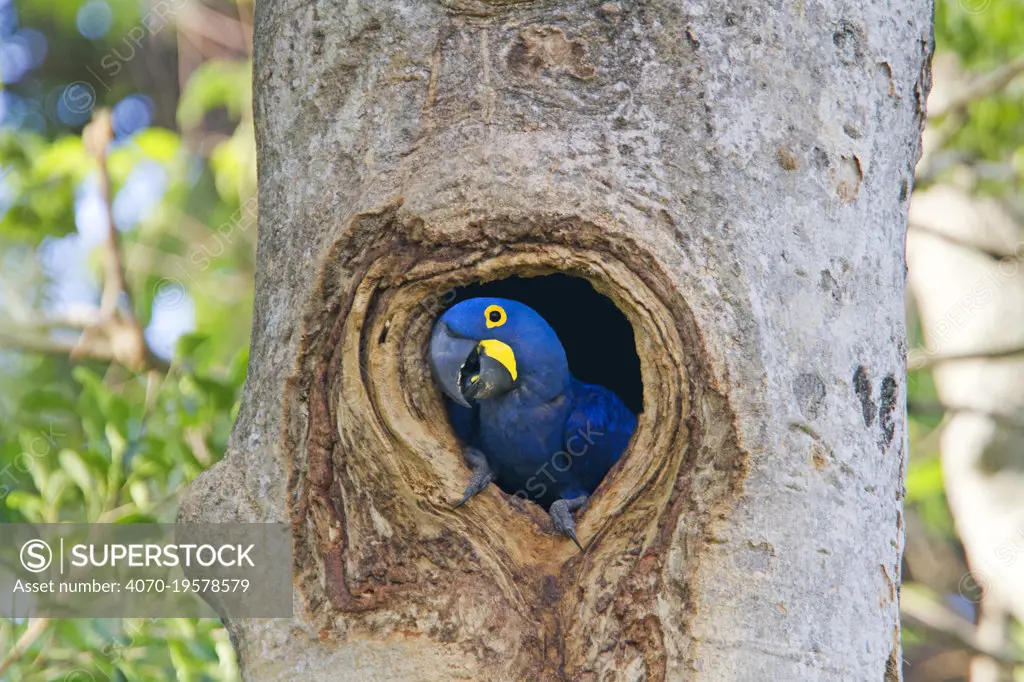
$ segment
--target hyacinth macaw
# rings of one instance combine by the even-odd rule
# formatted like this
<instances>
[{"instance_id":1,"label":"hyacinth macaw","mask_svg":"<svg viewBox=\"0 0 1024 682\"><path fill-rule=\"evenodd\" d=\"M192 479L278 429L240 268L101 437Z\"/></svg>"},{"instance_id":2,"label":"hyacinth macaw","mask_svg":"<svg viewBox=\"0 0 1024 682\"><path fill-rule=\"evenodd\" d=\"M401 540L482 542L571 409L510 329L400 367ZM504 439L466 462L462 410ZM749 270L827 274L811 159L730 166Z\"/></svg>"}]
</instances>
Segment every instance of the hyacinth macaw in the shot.
<instances>
[{"instance_id":1,"label":"hyacinth macaw","mask_svg":"<svg viewBox=\"0 0 1024 682\"><path fill-rule=\"evenodd\" d=\"M464 458L474 474L457 508L494 482L506 493L534 501L548 511L555 528L573 540L581 550L572 513L582 506L627 447L638 420L617 395L602 386L583 383L570 374L565 351L552 327L530 307L515 301L498 298L473 298L454 305L437 320L431 335L429 354L433 375L446 397L451 426L464 445Z\"/></svg>"}]
</instances>

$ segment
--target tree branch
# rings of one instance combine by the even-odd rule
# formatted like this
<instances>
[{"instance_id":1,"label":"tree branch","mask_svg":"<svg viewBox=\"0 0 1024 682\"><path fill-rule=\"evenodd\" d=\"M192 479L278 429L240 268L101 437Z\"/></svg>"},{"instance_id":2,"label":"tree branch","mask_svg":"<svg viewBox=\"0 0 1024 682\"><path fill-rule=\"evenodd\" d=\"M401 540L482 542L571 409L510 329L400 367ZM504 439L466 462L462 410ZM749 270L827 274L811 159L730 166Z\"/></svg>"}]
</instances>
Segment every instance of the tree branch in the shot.
<instances>
[{"instance_id":1,"label":"tree branch","mask_svg":"<svg viewBox=\"0 0 1024 682\"><path fill-rule=\"evenodd\" d=\"M969 105L973 102L1001 91L1020 75L1024 72L1024 57L1020 57L990 72L977 77L969 83L950 99L940 108L936 108L929 112L929 118L938 118L951 114L963 113Z\"/></svg>"},{"instance_id":2,"label":"tree branch","mask_svg":"<svg viewBox=\"0 0 1024 682\"><path fill-rule=\"evenodd\" d=\"M117 362L124 365L124 353L119 351L106 335L112 330L111 324L85 329L77 342L62 341L40 333L41 329L37 328L28 330L21 329L0 331L0 349L5 349L25 352L66 356L76 359L89 359L106 362ZM147 353L144 358L145 368L163 373L167 372L170 366L167 361L152 353L147 346Z\"/></svg>"},{"instance_id":3,"label":"tree branch","mask_svg":"<svg viewBox=\"0 0 1024 682\"><path fill-rule=\"evenodd\" d=\"M187 11L181 13L176 21L178 28L203 40L207 40L236 53L247 54L251 51L251 38L246 32L243 22L197 3L192 3ZM201 51L202 46L197 45Z\"/></svg>"},{"instance_id":4,"label":"tree branch","mask_svg":"<svg viewBox=\"0 0 1024 682\"><path fill-rule=\"evenodd\" d=\"M972 250L987 256L995 260L1018 260L1017 253L1011 252L999 251L987 248L977 243L960 236L947 233L937 229L917 223L912 222L908 224L908 229L945 241L949 243L963 248Z\"/></svg>"},{"instance_id":5,"label":"tree branch","mask_svg":"<svg viewBox=\"0 0 1024 682\"><path fill-rule=\"evenodd\" d=\"M113 138L111 115L108 110L99 110L93 121L83 132L83 139L86 149L94 158L97 164L99 190L100 196L107 210L107 231L104 255L105 275L100 307L100 318L104 320L113 316L118 307L118 302L122 292L127 300L125 315L130 319L134 319L134 312L131 302L131 297L126 283L125 270L119 246L119 237L112 213L111 181L107 164L107 147Z\"/></svg>"},{"instance_id":6,"label":"tree branch","mask_svg":"<svg viewBox=\"0 0 1024 682\"><path fill-rule=\"evenodd\" d=\"M0 348L46 354L69 355L74 348L76 344L58 341L47 336L42 336L36 333L2 330L0 334Z\"/></svg>"},{"instance_id":7,"label":"tree branch","mask_svg":"<svg viewBox=\"0 0 1024 682\"><path fill-rule=\"evenodd\" d=\"M908 412L912 414L942 414L946 413L957 414L970 414L989 418L998 425L1004 428L1024 433L1024 423L1007 416L978 408L948 405L940 402L910 400L907 404Z\"/></svg>"},{"instance_id":8,"label":"tree branch","mask_svg":"<svg viewBox=\"0 0 1024 682\"><path fill-rule=\"evenodd\" d=\"M1015 346L1000 349L982 350L937 354L930 354L926 351L920 356L916 356L912 362L908 362L908 371L914 371L932 368L940 364L950 362L976 360L993 360L1009 358L1024 354L1024 346Z\"/></svg>"},{"instance_id":9,"label":"tree branch","mask_svg":"<svg viewBox=\"0 0 1024 682\"><path fill-rule=\"evenodd\" d=\"M9 652L0 663L0 677L2 677L5 671L24 654L41 635L45 632L49 625L51 619L47 618L31 618L27 629L22 634Z\"/></svg>"},{"instance_id":10,"label":"tree branch","mask_svg":"<svg viewBox=\"0 0 1024 682\"><path fill-rule=\"evenodd\" d=\"M113 217L110 176L107 161L107 149L114 136L110 111L98 110L92 122L83 131L84 145L97 164L100 195L107 209L107 233L104 245L104 281L97 321L84 328L81 335L69 354L72 359L87 357L115 361L133 370L158 369L166 370L167 364L155 356L145 339L144 331L135 315L131 293L127 284L126 269L122 257L119 236ZM118 305L123 294L125 306Z\"/></svg>"},{"instance_id":11,"label":"tree branch","mask_svg":"<svg viewBox=\"0 0 1024 682\"><path fill-rule=\"evenodd\" d=\"M916 589L909 585L904 585L900 593L900 609L902 618L908 623L927 630L951 643L975 654L987 656L999 662L1014 665L1024 665L1024 658L1021 653L1007 648L993 648L978 638L975 625L936 600L930 597L921 589Z\"/></svg>"}]
</instances>

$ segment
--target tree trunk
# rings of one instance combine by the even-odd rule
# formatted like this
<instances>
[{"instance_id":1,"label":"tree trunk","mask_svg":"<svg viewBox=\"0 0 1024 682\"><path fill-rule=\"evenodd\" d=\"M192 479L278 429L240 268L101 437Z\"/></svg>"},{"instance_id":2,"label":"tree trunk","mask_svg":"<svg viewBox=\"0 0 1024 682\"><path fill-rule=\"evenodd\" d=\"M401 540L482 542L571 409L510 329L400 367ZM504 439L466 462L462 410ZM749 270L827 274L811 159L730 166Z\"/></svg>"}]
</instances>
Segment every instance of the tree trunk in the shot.
<instances>
[{"instance_id":1,"label":"tree trunk","mask_svg":"<svg viewBox=\"0 0 1024 682\"><path fill-rule=\"evenodd\" d=\"M898 610L905 397L904 257L907 199L918 154L931 44L931 6L926 0L778 2L760 8L744 3L443 0L439 2L268 0L257 5L254 68L260 199L259 261L250 372L227 458L193 482L181 519L292 521L295 539L295 619L228 623L245 675L250 680L898 680L900 655ZM447 291L468 282L557 271L583 277L618 306L634 328L644 387L644 411L629 451L577 519L586 554L556 534L542 511L490 489L461 510L450 509L469 479L427 368L425 342Z\"/></svg>"}]
</instances>

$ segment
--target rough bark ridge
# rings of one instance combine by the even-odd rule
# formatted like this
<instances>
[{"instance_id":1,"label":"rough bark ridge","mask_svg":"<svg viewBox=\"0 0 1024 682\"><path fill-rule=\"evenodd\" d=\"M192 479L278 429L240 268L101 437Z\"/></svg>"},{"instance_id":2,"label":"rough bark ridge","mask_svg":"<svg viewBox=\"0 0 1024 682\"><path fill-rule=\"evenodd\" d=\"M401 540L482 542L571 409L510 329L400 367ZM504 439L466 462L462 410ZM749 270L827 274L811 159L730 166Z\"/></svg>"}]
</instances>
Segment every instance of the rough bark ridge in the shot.
<instances>
[{"instance_id":1,"label":"rough bark ridge","mask_svg":"<svg viewBox=\"0 0 1024 682\"><path fill-rule=\"evenodd\" d=\"M899 679L898 585L904 433L903 252L907 194L917 153L930 50L930 5L920 0L896 1L884 9L836 0L804 6L654 1L630 3L452 0L430 3L267 0L257 11L255 82L260 181L260 262L250 376L227 458L193 484L181 518L292 520L295 534L295 620L229 624L248 679L551 680ZM633 325L642 366L645 410L627 457L599 490L579 521L586 555L555 535L543 514L492 489L456 513L449 509L468 479L425 365L425 341L448 289L472 281L555 271L583 276L617 304Z\"/></svg>"}]
</instances>

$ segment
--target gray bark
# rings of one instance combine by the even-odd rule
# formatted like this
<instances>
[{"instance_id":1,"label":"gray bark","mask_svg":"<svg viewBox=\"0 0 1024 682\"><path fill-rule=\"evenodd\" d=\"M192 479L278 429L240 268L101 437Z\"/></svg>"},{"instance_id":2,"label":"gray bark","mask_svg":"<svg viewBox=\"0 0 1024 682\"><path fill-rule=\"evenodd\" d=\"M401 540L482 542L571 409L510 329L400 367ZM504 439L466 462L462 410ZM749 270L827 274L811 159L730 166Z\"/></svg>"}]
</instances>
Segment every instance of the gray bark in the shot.
<instances>
[{"instance_id":1,"label":"gray bark","mask_svg":"<svg viewBox=\"0 0 1024 682\"><path fill-rule=\"evenodd\" d=\"M291 520L295 530L295 619L229 623L247 680L899 680L898 600L904 431L904 242L908 193L918 152L931 45L930 3L896 0L883 6L840 0L795 4L454 0L436 2L267 0L257 5L254 67L260 202L259 268L250 378L226 459L196 480L180 513L183 519ZM554 533L544 514L490 489L461 511L449 510L469 478L426 368L423 348L444 291L470 281L556 271L586 277L633 323L644 383L644 413L628 455L578 519L586 555Z\"/></svg>"}]
</instances>

